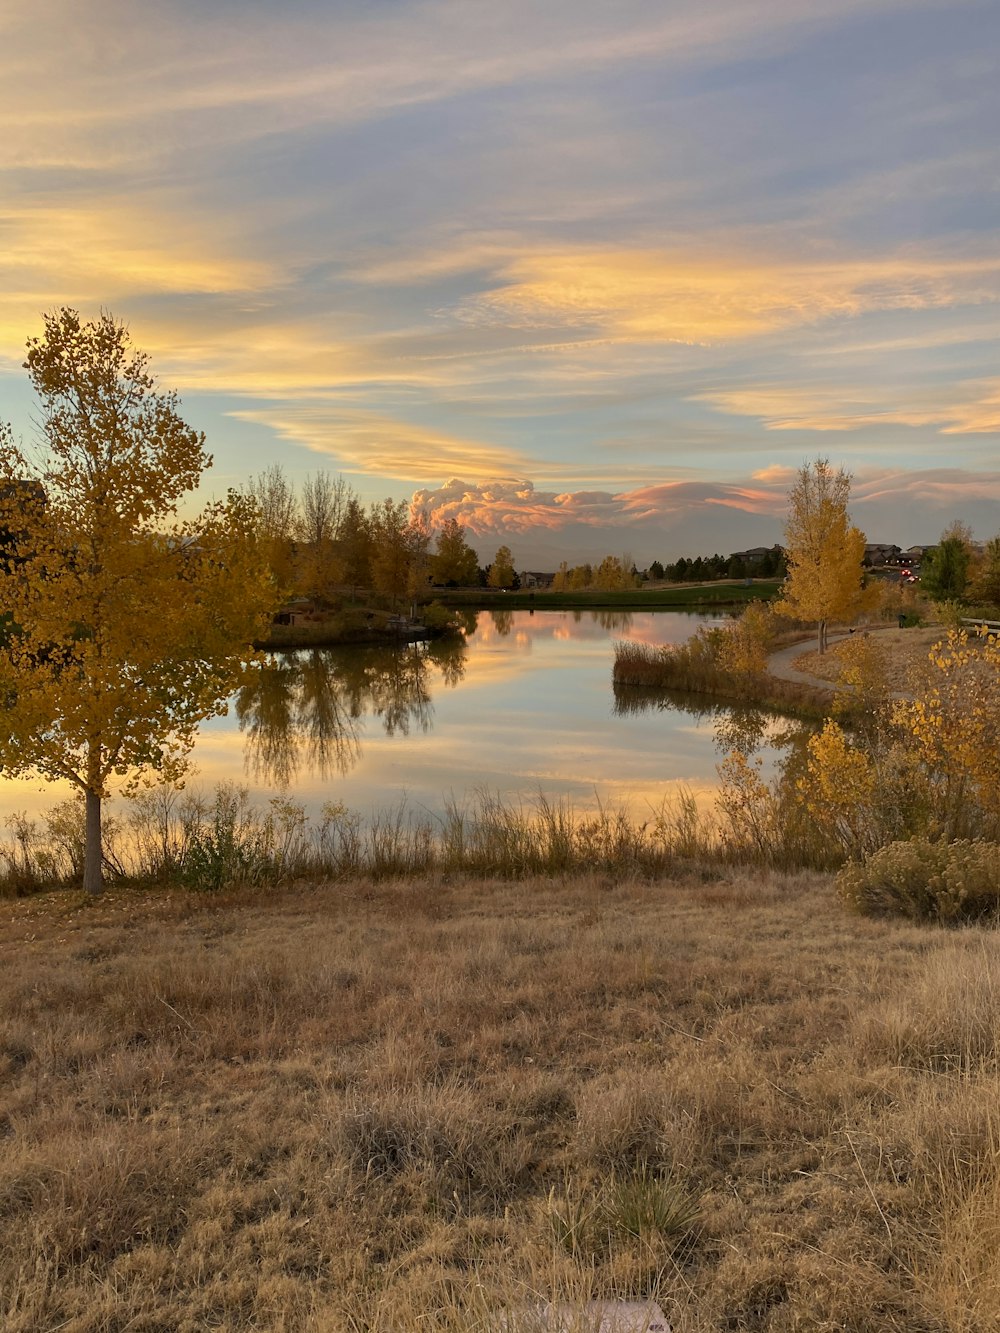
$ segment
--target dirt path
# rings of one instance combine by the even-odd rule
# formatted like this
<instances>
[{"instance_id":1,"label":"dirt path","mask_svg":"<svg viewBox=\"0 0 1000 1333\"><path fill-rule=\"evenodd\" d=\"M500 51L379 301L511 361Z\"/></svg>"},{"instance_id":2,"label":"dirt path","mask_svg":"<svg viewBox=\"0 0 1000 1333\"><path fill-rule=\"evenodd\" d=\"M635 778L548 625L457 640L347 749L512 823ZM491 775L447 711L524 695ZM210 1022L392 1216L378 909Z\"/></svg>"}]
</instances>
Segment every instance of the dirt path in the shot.
<instances>
[{"instance_id":1,"label":"dirt path","mask_svg":"<svg viewBox=\"0 0 1000 1333\"><path fill-rule=\"evenodd\" d=\"M876 637L880 645L886 650L894 677L901 682L907 681L915 670L925 663L931 646L946 636L945 626L937 625L906 629L900 629L894 626L867 627L862 633ZM768 672L779 679L806 684L833 692L838 686L835 670L830 676L817 674L795 664L803 659L830 663L835 669L838 659L835 648L853 637L849 631L832 636L828 641L828 650L822 659L818 658L809 641L802 641L777 651L769 657Z\"/></svg>"},{"instance_id":2,"label":"dirt path","mask_svg":"<svg viewBox=\"0 0 1000 1333\"><path fill-rule=\"evenodd\" d=\"M802 670L792 664L809 650L804 642L799 642L771 654L768 660L768 673L779 679L806 684L833 692L837 687L835 682ZM828 650L850 636L847 633L828 639Z\"/></svg>"}]
</instances>

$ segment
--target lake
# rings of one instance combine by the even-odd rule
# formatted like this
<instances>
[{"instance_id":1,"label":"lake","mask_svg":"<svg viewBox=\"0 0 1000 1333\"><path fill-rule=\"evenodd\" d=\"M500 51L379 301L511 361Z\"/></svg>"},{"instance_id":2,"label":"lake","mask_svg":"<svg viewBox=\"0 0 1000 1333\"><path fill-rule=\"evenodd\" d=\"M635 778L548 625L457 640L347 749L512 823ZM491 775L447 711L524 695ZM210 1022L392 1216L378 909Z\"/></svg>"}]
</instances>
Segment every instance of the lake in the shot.
<instances>
[{"instance_id":1,"label":"lake","mask_svg":"<svg viewBox=\"0 0 1000 1333\"><path fill-rule=\"evenodd\" d=\"M227 715L204 723L193 754L195 773L187 785L208 788L223 780L244 784L260 799L285 792L315 816L325 802L340 801L363 814L405 801L412 809L440 814L446 801L483 789L526 800L541 792L583 809L602 803L624 803L640 818L681 786L706 801L717 786L714 724L721 711L699 697L664 701L648 695L614 695L612 673L615 640L626 638L653 644L684 642L702 623L720 623L719 617L670 612L572 611L483 611L469 617L463 637L391 649L362 647L306 650L280 655L232 701ZM38 813L69 793L63 784L0 780L0 819L17 810Z\"/></svg>"}]
</instances>

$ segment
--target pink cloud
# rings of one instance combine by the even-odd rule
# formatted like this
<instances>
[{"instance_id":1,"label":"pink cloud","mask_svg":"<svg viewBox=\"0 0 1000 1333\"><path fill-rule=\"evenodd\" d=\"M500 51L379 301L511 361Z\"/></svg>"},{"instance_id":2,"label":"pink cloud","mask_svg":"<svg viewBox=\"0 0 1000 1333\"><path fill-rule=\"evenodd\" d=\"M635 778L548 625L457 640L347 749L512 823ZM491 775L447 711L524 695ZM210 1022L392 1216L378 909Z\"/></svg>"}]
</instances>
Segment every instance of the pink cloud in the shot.
<instances>
[{"instance_id":1,"label":"pink cloud","mask_svg":"<svg viewBox=\"0 0 1000 1333\"><path fill-rule=\"evenodd\" d=\"M486 562L501 542L511 544L518 568L555 568L563 558L572 564L629 551L641 568L655 558L666 561L682 555L727 553L753 545L769 545L781 540L789 481L796 469L773 466L754 472L750 481L689 481L653 484L618 493L602 491L544 491L522 478L494 478L472 484L456 477L438 488L416 491L412 505L426 513L433 526L453 517L467 528L469 540ZM913 472L868 469L853 479L851 514L873 540L896 541L901 545L934 540L948 521L957 516L969 521L981 538L1000 531L1000 471L944 469Z\"/></svg>"}]
</instances>

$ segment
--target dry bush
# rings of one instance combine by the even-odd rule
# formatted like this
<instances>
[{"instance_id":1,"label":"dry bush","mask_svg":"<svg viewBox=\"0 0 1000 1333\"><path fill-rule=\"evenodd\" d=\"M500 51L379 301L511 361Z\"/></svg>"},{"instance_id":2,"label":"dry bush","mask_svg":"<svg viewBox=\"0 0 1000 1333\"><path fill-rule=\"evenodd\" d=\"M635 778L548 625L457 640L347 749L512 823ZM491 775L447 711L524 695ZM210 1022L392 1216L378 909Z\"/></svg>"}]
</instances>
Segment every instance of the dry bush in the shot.
<instances>
[{"instance_id":1,"label":"dry bush","mask_svg":"<svg viewBox=\"0 0 1000 1333\"><path fill-rule=\"evenodd\" d=\"M844 902L855 910L872 914L897 913L916 918L934 918L945 922L994 914L1000 906L1000 846L996 842L960 840L952 842L931 842L920 837L903 841L895 841L873 852L864 862L846 865L837 876L838 893Z\"/></svg>"}]
</instances>

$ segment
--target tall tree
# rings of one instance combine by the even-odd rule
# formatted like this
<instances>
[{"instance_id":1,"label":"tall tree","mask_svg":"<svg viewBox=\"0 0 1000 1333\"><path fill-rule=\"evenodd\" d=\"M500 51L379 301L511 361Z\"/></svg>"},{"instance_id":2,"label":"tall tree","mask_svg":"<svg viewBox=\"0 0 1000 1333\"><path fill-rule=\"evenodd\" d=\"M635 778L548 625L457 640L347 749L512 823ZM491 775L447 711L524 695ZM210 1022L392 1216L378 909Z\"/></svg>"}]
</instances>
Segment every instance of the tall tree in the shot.
<instances>
[{"instance_id":1,"label":"tall tree","mask_svg":"<svg viewBox=\"0 0 1000 1333\"><path fill-rule=\"evenodd\" d=\"M466 529L454 517L445 520L437 536L436 552L431 561L431 572L436 583L444 585L471 586L478 583L478 556L466 540Z\"/></svg>"},{"instance_id":2,"label":"tall tree","mask_svg":"<svg viewBox=\"0 0 1000 1333\"><path fill-rule=\"evenodd\" d=\"M789 512L785 527L788 574L782 598L775 605L775 612L788 618L816 622L819 652L826 651L828 622L855 619L867 603L863 580L864 534L850 522L847 509L851 477L842 468L834 472L826 458L802 466L789 493Z\"/></svg>"},{"instance_id":3,"label":"tall tree","mask_svg":"<svg viewBox=\"0 0 1000 1333\"><path fill-rule=\"evenodd\" d=\"M287 595L291 591L294 581L294 544L299 521L299 509L293 488L278 463L263 472L251 478L247 490L257 507L259 538L268 560L279 596Z\"/></svg>"},{"instance_id":4,"label":"tall tree","mask_svg":"<svg viewBox=\"0 0 1000 1333\"><path fill-rule=\"evenodd\" d=\"M985 548L976 576L974 595L979 599L991 604L995 607L1000 607L1000 535L989 540Z\"/></svg>"},{"instance_id":5,"label":"tall tree","mask_svg":"<svg viewBox=\"0 0 1000 1333\"><path fill-rule=\"evenodd\" d=\"M372 507L369 517L372 535L371 573L373 590L395 605L405 599L413 599L426 581L425 559L429 536L421 514L412 514L406 501L395 501L388 499Z\"/></svg>"},{"instance_id":6,"label":"tall tree","mask_svg":"<svg viewBox=\"0 0 1000 1333\"><path fill-rule=\"evenodd\" d=\"M345 560L337 548L349 500L353 493L342 475L335 479L324 471L306 477L302 489L300 517L297 530L300 547L300 579L303 590L313 597L323 599L332 597L334 589L343 581Z\"/></svg>"},{"instance_id":7,"label":"tall tree","mask_svg":"<svg viewBox=\"0 0 1000 1333\"><path fill-rule=\"evenodd\" d=\"M956 520L943 532L937 547L922 560L921 577L923 588L933 599L940 601L959 600L965 595L972 561L972 533L968 526Z\"/></svg>"},{"instance_id":8,"label":"tall tree","mask_svg":"<svg viewBox=\"0 0 1000 1333\"><path fill-rule=\"evenodd\" d=\"M506 545L502 545L498 550L490 568L489 576L487 581L490 588L512 588L516 576L512 552Z\"/></svg>"},{"instance_id":9,"label":"tall tree","mask_svg":"<svg viewBox=\"0 0 1000 1333\"><path fill-rule=\"evenodd\" d=\"M604 557L593 573L592 586L605 591L617 591L630 589L635 586L635 578L631 572L631 561L629 557L621 558L610 555Z\"/></svg>"},{"instance_id":10,"label":"tall tree","mask_svg":"<svg viewBox=\"0 0 1000 1333\"><path fill-rule=\"evenodd\" d=\"M192 525L176 522L176 506L210 464L202 435L180 419L176 394L158 392L143 355L132 350L127 329L107 314L87 324L71 309L45 316L44 337L29 340L25 367L40 400L43 453L34 467L6 428L0 440L0 526L13 535L15 554L0 570L0 597L14 624L0 655L0 769L11 775L35 774L72 783L84 794L86 811L85 889L96 893L102 881L101 810L113 777L134 786L150 769L171 780L181 774L199 720L222 711L267 620L274 596L256 538L257 510L246 496L208 507Z\"/></svg>"},{"instance_id":11,"label":"tall tree","mask_svg":"<svg viewBox=\"0 0 1000 1333\"><path fill-rule=\"evenodd\" d=\"M372 535L370 522L357 496L353 492L348 495L337 533L337 555L342 565L344 581L350 586L353 599L355 588L371 586Z\"/></svg>"}]
</instances>

